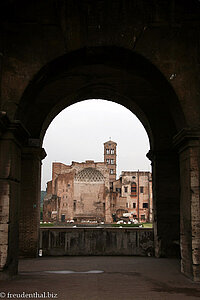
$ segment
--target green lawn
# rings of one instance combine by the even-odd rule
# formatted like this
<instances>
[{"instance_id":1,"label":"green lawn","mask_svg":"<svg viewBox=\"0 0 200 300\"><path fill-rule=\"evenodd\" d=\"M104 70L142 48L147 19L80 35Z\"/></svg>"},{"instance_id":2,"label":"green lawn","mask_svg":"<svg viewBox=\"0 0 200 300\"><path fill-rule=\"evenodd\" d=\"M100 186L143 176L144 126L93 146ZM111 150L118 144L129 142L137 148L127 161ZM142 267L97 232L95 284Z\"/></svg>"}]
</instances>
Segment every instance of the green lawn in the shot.
<instances>
[{"instance_id":1,"label":"green lawn","mask_svg":"<svg viewBox=\"0 0 200 300\"><path fill-rule=\"evenodd\" d=\"M50 227L54 226L54 223L40 223L40 227Z\"/></svg>"},{"instance_id":2,"label":"green lawn","mask_svg":"<svg viewBox=\"0 0 200 300\"><path fill-rule=\"evenodd\" d=\"M146 228L153 228L153 224L151 223L143 223L143 227Z\"/></svg>"},{"instance_id":3,"label":"green lawn","mask_svg":"<svg viewBox=\"0 0 200 300\"><path fill-rule=\"evenodd\" d=\"M142 226L142 228L153 228L153 224L151 223L140 223L138 224L111 224L112 227L136 227L136 228L140 226ZM40 227L52 227L56 225L53 223L40 223ZM73 225L75 224L70 224Z\"/></svg>"}]
</instances>

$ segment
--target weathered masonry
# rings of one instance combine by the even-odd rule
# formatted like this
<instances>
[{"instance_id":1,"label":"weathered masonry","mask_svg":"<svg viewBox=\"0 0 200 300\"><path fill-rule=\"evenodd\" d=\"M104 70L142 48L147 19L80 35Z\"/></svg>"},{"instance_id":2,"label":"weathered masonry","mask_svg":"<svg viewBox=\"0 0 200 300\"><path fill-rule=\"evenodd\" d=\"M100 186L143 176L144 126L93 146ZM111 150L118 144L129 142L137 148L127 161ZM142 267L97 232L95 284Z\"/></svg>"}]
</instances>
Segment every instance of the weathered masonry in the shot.
<instances>
[{"instance_id":1,"label":"weathered masonry","mask_svg":"<svg viewBox=\"0 0 200 300\"><path fill-rule=\"evenodd\" d=\"M181 266L182 272L196 281L200 281L200 127L200 79L199 61L200 45L199 40L200 2L196 0L187 1L129 0L125 1L119 0L84 0L80 1L68 0L32 0L28 1L2 0L0 4L1 23L0 48L0 81L1 87L0 104L0 268L2 276L16 273L18 262L17 247L24 255L34 257L38 253L40 172L41 162L45 155L42 145L43 138L48 125L60 111L73 103L86 99L106 99L122 104L136 114L144 126L149 136L151 148L148 156L152 163L153 205L154 209L154 233L155 255L159 257L165 256L169 257L176 254L176 242L180 240Z\"/></svg>"},{"instance_id":2,"label":"weathered masonry","mask_svg":"<svg viewBox=\"0 0 200 300\"><path fill-rule=\"evenodd\" d=\"M153 229L149 228L74 228L47 228L40 228L40 249L42 249L42 254L45 256L72 255L126 255L149 256L153 256L154 252L153 241Z\"/></svg>"},{"instance_id":3,"label":"weathered masonry","mask_svg":"<svg viewBox=\"0 0 200 300\"><path fill-rule=\"evenodd\" d=\"M68 222L72 219L77 222L85 222L89 221L112 223L114 218L120 217L126 212L132 219L136 219L141 222L152 222L152 181L150 172L133 172L122 172L118 181L116 178L116 168L117 158L116 149L117 143L110 140L104 144L104 162L95 162L91 159L81 163L73 161L71 165L66 165L62 163L54 162L52 165L52 180L47 182L47 193L44 198L43 207L43 222Z\"/></svg>"}]
</instances>

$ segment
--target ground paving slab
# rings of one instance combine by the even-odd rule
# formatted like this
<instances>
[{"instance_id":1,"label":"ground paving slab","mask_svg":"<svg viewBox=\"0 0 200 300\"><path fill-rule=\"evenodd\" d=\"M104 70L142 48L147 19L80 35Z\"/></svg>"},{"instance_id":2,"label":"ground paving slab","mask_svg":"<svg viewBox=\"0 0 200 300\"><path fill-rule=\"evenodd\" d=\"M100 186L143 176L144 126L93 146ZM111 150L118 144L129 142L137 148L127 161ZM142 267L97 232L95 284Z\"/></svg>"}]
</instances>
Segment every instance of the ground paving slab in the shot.
<instances>
[{"instance_id":1,"label":"ground paving slab","mask_svg":"<svg viewBox=\"0 0 200 300\"><path fill-rule=\"evenodd\" d=\"M192 299L197 300L200 296L200 283L196 283L186 277L180 273L180 264L179 260L162 258L158 259L153 257L109 256L104 256L74 257L67 256L63 257L42 257L35 259L26 259L20 260L19 267L19 274L14 278L10 280L5 280L0 282L0 299L47 299L70 300L123 300L136 299L155 300L159 299L166 300Z\"/></svg>"}]
</instances>

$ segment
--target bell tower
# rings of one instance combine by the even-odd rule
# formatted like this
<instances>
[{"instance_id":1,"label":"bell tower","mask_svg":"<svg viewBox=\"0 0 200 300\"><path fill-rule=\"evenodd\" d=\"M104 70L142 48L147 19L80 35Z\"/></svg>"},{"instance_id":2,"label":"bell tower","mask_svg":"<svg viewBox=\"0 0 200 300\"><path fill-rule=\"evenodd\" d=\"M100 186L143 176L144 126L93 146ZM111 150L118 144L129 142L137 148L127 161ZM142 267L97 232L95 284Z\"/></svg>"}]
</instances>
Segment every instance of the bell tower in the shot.
<instances>
[{"instance_id":1,"label":"bell tower","mask_svg":"<svg viewBox=\"0 0 200 300\"><path fill-rule=\"evenodd\" d=\"M116 153L117 143L114 142L110 140L104 143L104 163L106 163L109 169L109 178L110 186L112 189L113 183L116 179L116 158L117 154Z\"/></svg>"}]
</instances>

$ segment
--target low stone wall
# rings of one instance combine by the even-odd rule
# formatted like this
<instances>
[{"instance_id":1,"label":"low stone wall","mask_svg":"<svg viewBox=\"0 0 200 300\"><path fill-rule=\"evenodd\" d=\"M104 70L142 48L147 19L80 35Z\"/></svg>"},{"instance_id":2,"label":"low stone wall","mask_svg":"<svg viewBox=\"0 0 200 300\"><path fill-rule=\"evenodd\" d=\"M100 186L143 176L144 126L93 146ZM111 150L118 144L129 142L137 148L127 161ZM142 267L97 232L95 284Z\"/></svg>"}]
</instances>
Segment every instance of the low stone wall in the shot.
<instances>
[{"instance_id":1,"label":"low stone wall","mask_svg":"<svg viewBox=\"0 0 200 300\"><path fill-rule=\"evenodd\" d=\"M40 228L40 247L43 251L43 256L72 255L130 255L149 256L153 256L154 254L153 229L143 228L65 228L57 228Z\"/></svg>"}]
</instances>

